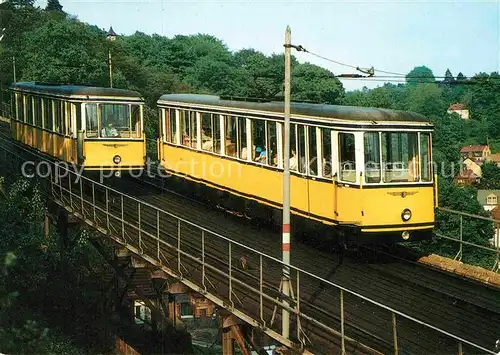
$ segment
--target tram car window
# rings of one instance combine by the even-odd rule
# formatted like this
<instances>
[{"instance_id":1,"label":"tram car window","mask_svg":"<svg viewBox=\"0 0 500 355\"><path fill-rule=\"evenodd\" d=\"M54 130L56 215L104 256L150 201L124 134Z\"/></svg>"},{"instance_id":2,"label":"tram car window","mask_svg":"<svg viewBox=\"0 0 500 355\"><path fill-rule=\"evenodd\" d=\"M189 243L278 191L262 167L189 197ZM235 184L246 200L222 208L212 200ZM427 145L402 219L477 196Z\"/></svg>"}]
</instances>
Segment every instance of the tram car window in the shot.
<instances>
[{"instance_id":1,"label":"tram car window","mask_svg":"<svg viewBox=\"0 0 500 355\"><path fill-rule=\"evenodd\" d=\"M13 83L11 89L14 94L17 115L10 121L14 138L54 159L81 166L86 170L108 170L115 171L140 170L144 169L146 156L145 138L143 132L143 109L144 101L138 92L127 90L77 85L69 85L54 83L26 82ZM120 144L115 143L120 140Z\"/></svg>"},{"instance_id":2,"label":"tram car window","mask_svg":"<svg viewBox=\"0 0 500 355\"><path fill-rule=\"evenodd\" d=\"M291 106L290 142L291 208L294 217L314 226L327 226L324 236L362 243L383 243L430 238L434 222L436 187L432 169L432 125L427 118L416 113L373 108L352 107L294 102ZM180 125L175 125L171 119L167 129L171 137L178 135L184 138L179 142L171 138L158 141L158 154L161 167L187 183L199 185L214 200L220 201L231 210L238 210L243 214L265 215L272 219L280 215L279 211L282 207L282 186L284 154L283 102L254 100L206 95L184 94L168 94L159 97L158 108L170 114L162 118L166 122L173 112L181 112ZM214 147L219 137L223 140L220 149ZM188 119L197 114L200 124ZM192 139L201 139L200 145L192 144ZM199 168L182 162L196 162Z\"/></svg>"}]
</instances>

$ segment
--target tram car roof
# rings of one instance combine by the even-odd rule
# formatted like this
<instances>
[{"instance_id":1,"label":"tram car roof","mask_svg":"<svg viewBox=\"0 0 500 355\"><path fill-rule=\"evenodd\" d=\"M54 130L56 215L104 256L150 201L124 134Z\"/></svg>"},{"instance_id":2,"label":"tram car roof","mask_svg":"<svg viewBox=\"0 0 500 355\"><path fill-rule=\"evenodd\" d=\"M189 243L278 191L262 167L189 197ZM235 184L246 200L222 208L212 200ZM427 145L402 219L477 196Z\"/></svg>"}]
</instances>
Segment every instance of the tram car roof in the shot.
<instances>
[{"instance_id":1,"label":"tram car roof","mask_svg":"<svg viewBox=\"0 0 500 355\"><path fill-rule=\"evenodd\" d=\"M69 84L40 82L17 82L11 84L11 89L21 91L34 92L42 94L47 94L57 96L61 96L70 97L74 96L81 97L92 97L92 99L96 99L100 97L104 97L125 98L129 99L142 100L142 96L139 92L125 89L102 87L98 87L80 84Z\"/></svg>"},{"instance_id":2,"label":"tram car roof","mask_svg":"<svg viewBox=\"0 0 500 355\"><path fill-rule=\"evenodd\" d=\"M415 112L367 107L345 106L313 103L295 102L291 102L291 114L296 115L355 121L403 122L422 124L426 122L428 127L432 125L429 119L422 115ZM194 94L165 94L160 97L158 104L176 103L208 106L222 108L261 111L265 111L282 114L284 111L284 102L258 99L248 99L210 95Z\"/></svg>"}]
</instances>

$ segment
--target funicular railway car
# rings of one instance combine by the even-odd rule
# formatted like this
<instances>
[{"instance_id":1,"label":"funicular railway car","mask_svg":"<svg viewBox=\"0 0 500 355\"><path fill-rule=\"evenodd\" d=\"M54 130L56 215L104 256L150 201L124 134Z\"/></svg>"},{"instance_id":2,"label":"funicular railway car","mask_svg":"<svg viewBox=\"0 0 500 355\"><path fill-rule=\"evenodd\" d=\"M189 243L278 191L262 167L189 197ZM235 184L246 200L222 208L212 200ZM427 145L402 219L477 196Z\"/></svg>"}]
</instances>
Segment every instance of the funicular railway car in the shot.
<instances>
[{"instance_id":1,"label":"funicular railway car","mask_svg":"<svg viewBox=\"0 0 500 355\"><path fill-rule=\"evenodd\" d=\"M144 170L146 155L145 137L143 133L143 100L138 92L120 89L74 85L32 82L18 82L11 85L12 95L12 110L11 129L15 139L58 160L79 166L85 170L114 171L117 176L125 169Z\"/></svg>"},{"instance_id":2,"label":"funicular railway car","mask_svg":"<svg viewBox=\"0 0 500 355\"><path fill-rule=\"evenodd\" d=\"M291 210L299 224L306 224L328 236L344 242L367 243L381 243L424 239L429 237L434 224L434 208L437 202L431 155L431 133L434 127L425 117L415 113L382 109L339 106L303 103L291 103L290 165L291 173ZM160 164L168 173L197 186L227 206L248 214L280 219L282 205L283 145L283 120L284 104L280 102L254 102L208 95L180 94L166 94L158 100L160 115L160 137L158 143Z\"/></svg>"}]
</instances>

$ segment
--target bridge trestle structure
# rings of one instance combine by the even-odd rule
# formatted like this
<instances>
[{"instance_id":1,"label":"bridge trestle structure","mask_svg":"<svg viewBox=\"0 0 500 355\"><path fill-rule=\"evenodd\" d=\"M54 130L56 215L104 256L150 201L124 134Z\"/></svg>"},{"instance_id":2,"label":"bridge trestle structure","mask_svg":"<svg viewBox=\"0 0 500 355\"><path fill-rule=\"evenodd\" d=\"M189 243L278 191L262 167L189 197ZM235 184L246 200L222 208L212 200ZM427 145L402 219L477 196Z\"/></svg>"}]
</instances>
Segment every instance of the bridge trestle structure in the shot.
<instances>
[{"instance_id":1,"label":"bridge trestle structure","mask_svg":"<svg viewBox=\"0 0 500 355\"><path fill-rule=\"evenodd\" d=\"M106 238L192 290L201 294L217 306L252 327L256 328L292 351L302 353L344 353L359 352L375 354L419 349L418 344L423 338L441 347L435 351L460 354L466 349L494 355L494 352L399 311L386 306L328 280L312 274L305 270L289 265L292 293L286 297L281 290L281 271L284 265L280 260L209 230L182 217L175 211L166 211L65 168L53 162L45 160L26 149L0 139L0 151L1 169L11 169L19 174L21 166L28 161L34 162L28 175L38 180L47 197ZM290 313L290 338L282 337L281 314L284 309ZM412 328L413 332L401 331L401 324L405 329ZM240 335L232 334L232 339L238 340Z\"/></svg>"}]
</instances>

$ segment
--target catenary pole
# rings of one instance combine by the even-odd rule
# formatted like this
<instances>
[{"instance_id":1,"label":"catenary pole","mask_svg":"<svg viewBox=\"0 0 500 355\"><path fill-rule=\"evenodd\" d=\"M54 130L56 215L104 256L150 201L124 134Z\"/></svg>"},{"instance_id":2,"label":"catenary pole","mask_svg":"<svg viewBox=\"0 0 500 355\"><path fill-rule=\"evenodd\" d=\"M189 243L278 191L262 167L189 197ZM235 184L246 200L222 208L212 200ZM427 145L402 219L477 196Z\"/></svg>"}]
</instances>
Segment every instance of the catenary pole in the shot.
<instances>
[{"instance_id":1,"label":"catenary pole","mask_svg":"<svg viewBox=\"0 0 500 355\"><path fill-rule=\"evenodd\" d=\"M283 219L282 234L282 260L284 264L282 276L282 291L285 297L284 303L288 305L288 299L290 292L290 270L288 265L290 264L290 169L290 106L291 84L291 28L287 26L285 34L285 70L284 101L285 105L284 110L284 162L283 185ZM289 339L290 321L290 316L288 310L283 309L282 314L282 336Z\"/></svg>"}]
</instances>

